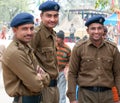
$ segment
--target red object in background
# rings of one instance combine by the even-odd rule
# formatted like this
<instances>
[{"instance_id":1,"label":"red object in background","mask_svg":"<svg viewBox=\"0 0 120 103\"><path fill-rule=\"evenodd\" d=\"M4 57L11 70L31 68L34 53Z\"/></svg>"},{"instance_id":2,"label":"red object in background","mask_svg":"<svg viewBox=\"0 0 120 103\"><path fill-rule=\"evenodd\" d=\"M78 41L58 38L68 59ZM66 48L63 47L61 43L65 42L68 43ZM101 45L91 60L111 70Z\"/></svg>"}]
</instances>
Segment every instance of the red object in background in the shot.
<instances>
[{"instance_id":1,"label":"red object in background","mask_svg":"<svg viewBox=\"0 0 120 103\"><path fill-rule=\"evenodd\" d=\"M112 0L112 7L114 7L114 0Z\"/></svg>"},{"instance_id":2,"label":"red object in background","mask_svg":"<svg viewBox=\"0 0 120 103\"><path fill-rule=\"evenodd\" d=\"M0 39L6 39L6 36L7 28L8 27L4 26L3 25L2 30L0 34Z\"/></svg>"},{"instance_id":3,"label":"red object in background","mask_svg":"<svg viewBox=\"0 0 120 103\"><path fill-rule=\"evenodd\" d=\"M65 37L64 40L64 42L69 42L69 37Z\"/></svg>"},{"instance_id":4,"label":"red object in background","mask_svg":"<svg viewBox=\"0 0 120 103\"><path fill-rule=\"evenodd\" d=\"M2 31L0 35L0 39L6 39L6 33Z\"/></svg>"},{"instance_id":5,"label":"red object in background","mask_svg":"<svg viewBox=\"0 0 120 103\"><path fill-rule=\"evenodd\" d=\"M73 43L79 40L81 38L77 36L75 37L73 38L75 39L72 39L68 36L64 38L64 42L69 42Z\"/></svg>"},{"instance_id":6,"label":"red object in background","mask_svg":"<svg viewBox=\"0 0 120 103\"><path fill-rule=\"evenodd\" d=\"M116 87L114 87L116 86L112 87L113 98L114 102L118 102L119 100L118 92Z\"/></svg>"},{"instance_id":7,"label":"red object in background","mask_svg":"<svg viewBox=\"0 0 120 103\"><path fill-rule=\"evenodd\" d=\"M120 12L118 12L118 26L117 24L118 28L118 32L120 33Z\"/></svg>"}]
</instances>

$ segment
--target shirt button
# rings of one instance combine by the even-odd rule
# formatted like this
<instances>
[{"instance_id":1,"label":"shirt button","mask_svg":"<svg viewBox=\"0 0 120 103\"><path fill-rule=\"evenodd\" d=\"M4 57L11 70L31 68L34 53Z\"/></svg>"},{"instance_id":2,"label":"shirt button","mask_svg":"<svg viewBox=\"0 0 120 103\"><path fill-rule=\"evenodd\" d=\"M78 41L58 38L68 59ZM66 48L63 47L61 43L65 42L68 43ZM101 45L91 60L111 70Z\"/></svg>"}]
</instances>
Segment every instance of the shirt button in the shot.
<instances>
[{"instance_id":1,"label":"shirt button","mask_svg":"<svg viewBox=\"0 0 120 103\"><path fill-rule=\"evenodd\" d=\"M100 67L97 68L100 70Z\"/></svg>"},{"instance_id":2,"label":"shirt button","mask_svg":"<svg viewBox=\"0 0 120 103\"><path fill-rule=\"evenodd\" d=\"M100 58L97 58L97 60L100 60Z\"/></svg>"},{"instance_id":3,"label":"shirt button","mask_svg":"<svg viewBox=\"0 0 120 103\"><path fill-rule=\"evenodd\" d=\"M98 76L98 80L99 79L102 77Z\"/></svg>"},{"instance_id":4,"label":"shirt button","mask_svg":"<svg viewBox=\"0 0 120 103\"><path fill-rule=\"evenodd\" d=\"M109 62L110 62L110 60L106 60Z\"/></svg>"},{"instance_id":5,"label":"shirt button","mask_svg":"<svg viewBox=\"0 0 120 103\"><path fill-rule=\"evenodd\" d=\"M88 58L87 62L91 61L89 60Z\"/></svg>"}]
</instances>

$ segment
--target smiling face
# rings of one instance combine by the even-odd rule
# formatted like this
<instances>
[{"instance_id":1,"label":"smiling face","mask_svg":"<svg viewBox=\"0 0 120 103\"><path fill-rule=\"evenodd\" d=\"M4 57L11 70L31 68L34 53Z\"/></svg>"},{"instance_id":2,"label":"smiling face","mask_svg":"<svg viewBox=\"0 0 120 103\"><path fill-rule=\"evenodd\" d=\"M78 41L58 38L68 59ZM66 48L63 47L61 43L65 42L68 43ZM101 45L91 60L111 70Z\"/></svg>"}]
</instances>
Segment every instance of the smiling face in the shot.
<instances>
[{"instance_id":1,"label":"smiling face","mask_svg":"<svg viewBox=\"0 0 120 103\"><path fill-rule=\"evenodd\" d=\"M96 23L92 23L92 25L91 23L87 29L87 33L89 34L90 38L92 41L97 42L102 41L102 39L104 32L104 28L102 24Z\"/></svg>"},{"instance_id":2,"label":"smiling face","mask_svg":"<svg viewBox=\"0 0 120 103\"><path fill-rule=\"evenodd\" d=\"M58 24L58 22L59 16L58 11L45 11L47 12L42 12L40 16L41 16L41 19L43 23L47 28L52 29Z\"/></svg>"},{"instance_id":3,"label":"smiling face","mask_svg":"<svg viewBox=\"0 0 120 103\"><path fill-rule=\"evenodd\" d=\"M21 25L17 27L14 27L13 30L15 37L16 38L24 43L26 43L30 42L34 34L34 24L23 24L25 25Z\"/></svg>"}]
</instances>

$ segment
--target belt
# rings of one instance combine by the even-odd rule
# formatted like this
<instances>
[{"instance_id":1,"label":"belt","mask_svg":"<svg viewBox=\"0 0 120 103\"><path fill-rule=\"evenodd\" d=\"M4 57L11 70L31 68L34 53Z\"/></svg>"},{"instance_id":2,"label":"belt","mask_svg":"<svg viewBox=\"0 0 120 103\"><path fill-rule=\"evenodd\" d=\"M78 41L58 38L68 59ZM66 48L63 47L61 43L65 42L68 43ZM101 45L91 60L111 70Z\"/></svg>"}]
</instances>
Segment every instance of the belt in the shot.
<instances>
[{"instance_id":1,"label":"belt","mask_svg":"<svg viewBox=\"0 0 120 103\"><path fill-rule=\"evenodd\" d=\"M13 103L18 103L20 97L19 96L15 96L17 97L14 97Z\"/></svg>"},{"instance_id":2,"label":"belt","mask_svg":"<svg viewBox=\"0 0 120 103\"><path fill-rule=\"evenodd\" d=\"M41 99L41 95L35 95L33 96L22 96L22 103L40 103L42 98Z\"/></svg>"},{"instance_id":3,"label":"belt","mask_svg":"<svg viewBox=\"0 0 120 103\"><path fill-rule=\"evenodd\" d=\"M52 79L50 82L49 87L53 87L57 86L57 80L56 79Z\"/></svg>"},{"instance_id":4,"label":"belt","mask_svg":"<svg viewBox=\"0 0 120 103\"><path fill-rule=\"evenodd\" d=\"M111 88L105 87L94 86L92 87L81 87L81 88L89 90L95 92L103 92L109 90L111 90Z\"/></svg>"}]
</instances>

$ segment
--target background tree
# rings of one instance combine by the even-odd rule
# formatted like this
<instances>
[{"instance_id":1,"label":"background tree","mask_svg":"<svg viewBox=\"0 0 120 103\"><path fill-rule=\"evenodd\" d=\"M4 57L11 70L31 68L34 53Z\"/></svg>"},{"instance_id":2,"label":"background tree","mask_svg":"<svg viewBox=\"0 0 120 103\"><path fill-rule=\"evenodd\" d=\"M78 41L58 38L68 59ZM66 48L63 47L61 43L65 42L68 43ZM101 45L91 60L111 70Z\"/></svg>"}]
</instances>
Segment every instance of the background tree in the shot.
<instances>
[{"instance_id":1,"label":"background tree","mask_svg":"<svg viewBox=\"0 0 120 103\"><path fill-rule=\"evenodd\" d=\"M95 9L96 9L100 8L100 10L105 10L108 11L106 10L113 12L114 12L115 9L120 9L120 0L96 0L95 5Z\"/></svg>"},{"instance_id":2,"label":"background tree","mask_svg":"<svg viewBox=\"0 0 120 103\"><path fill-rule=\"evenodd\" d=\"M29 2L31 1L27 0L6 0L8 1L4 0L0 0L0 15L1 13L0 18L1 21L0 22L4 24L4 23L7 24L11 21L11 20L17 13L25 11L29 11Z\"/></svg>"},{"instance_id":3,"label":"background tree","mask_svg":"<svg viewBox=\"0 0 120 103\"><path fill-rule=\"evenodd\" d=\"M95 8L100 8L100 10L102 10L106 7L108 7L109 2L107 1L109 0L96 0L95 4Z\"/></svg>"}]
</instances>

